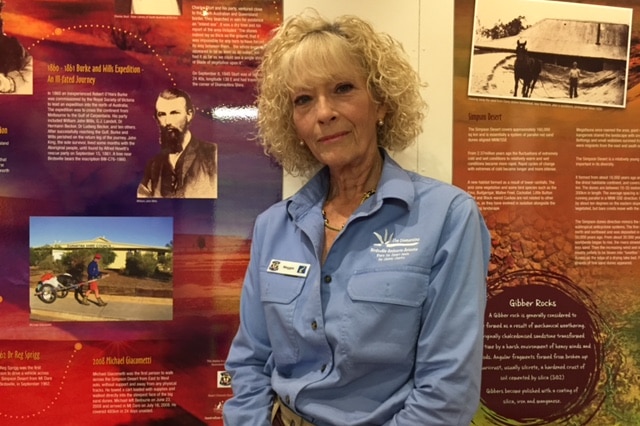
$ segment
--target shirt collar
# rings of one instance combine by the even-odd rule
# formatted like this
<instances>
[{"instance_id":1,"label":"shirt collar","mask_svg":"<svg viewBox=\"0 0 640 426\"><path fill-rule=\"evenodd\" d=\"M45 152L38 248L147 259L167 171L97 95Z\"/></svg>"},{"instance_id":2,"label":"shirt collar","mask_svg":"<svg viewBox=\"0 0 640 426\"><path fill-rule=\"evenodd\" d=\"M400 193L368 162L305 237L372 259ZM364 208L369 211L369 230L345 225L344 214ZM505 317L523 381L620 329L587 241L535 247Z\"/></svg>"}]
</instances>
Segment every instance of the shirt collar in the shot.
<instances>
[{"instance_id":1,"label":"shirt collar","mask_svg":"<svg viewBox=\"0 0 640 426\"><path fill-rule=\"evenodd\" d=\"M410 173L405 170L393 159L388 154L384 149L381 149L384 160L382 172L376 193L371 197L374 201L372 209L378 209L385 199L393 198L402 201L407 207L412 204L415 194ZM308 213L313 207L317 205L321 206L325 199L328 190L329 180L329 174L328 167L324 167L315 175L297 192L287 201L287 211L293 220L298 221Z\"/></svg>"}]
</instances>

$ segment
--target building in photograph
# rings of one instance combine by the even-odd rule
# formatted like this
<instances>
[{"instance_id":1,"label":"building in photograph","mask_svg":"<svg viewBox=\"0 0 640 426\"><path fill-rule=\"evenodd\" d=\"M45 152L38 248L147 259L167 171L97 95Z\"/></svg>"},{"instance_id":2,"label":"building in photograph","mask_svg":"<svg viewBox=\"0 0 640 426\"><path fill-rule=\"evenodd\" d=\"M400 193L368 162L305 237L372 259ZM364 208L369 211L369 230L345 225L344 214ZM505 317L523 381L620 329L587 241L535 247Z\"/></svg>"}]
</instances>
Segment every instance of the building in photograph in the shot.
<instances>
[{"instance_id":1,"label":"building in photograph","mask_svg":"<svg viewBox=\"0 0 640 426\"><path fill-rule=\"evenodd\" d=\"M109 240L103 236L91 240L68 242L59 242L39 248L46 248L51 249L54 260L60 260L64 254L75 250L86 249L96 250L105 249L114 252L116 256L114 262L108 265L108 269L120 269L125 267L127 258L137 253L143 254L152 253L157 259L171 251L170 247L151 246L131 243L115 242Z\"/></svg>"},{"instance_id":2,"label":"building in photograph","mask_svg":"<svg viewBox=\"0 0 640 426\"><path fill-rule=\"evenodd\" d=\"M570 66L574 61L578 61L582 69L594 72L606 70L620 70L626 68L628 51L629 25L602 22L547 18L540 21L515 36L496 39L479 39L475 41L474 48L477 53L483 52L500 51L508 52L516 50L516 41L525 41L528 52L546 63L564 66Z\"/></svg>"}]
</instances>

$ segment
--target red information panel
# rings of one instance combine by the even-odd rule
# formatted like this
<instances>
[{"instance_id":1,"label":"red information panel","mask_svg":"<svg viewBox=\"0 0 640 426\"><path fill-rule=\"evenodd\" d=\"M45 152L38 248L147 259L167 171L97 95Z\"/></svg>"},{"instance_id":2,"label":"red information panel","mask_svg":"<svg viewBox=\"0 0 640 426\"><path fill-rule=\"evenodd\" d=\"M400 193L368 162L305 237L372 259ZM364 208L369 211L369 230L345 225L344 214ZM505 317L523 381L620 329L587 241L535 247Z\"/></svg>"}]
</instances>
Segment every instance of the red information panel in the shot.
<instances>
[{"instance_id":1,"label":"red information panel","mask_svg":"<svg viewBox=\"0 0 640 426\"><path fill-rule=\"evenodd\" d=\"M0 0L0 224L0 424L23 425L221 425L222 405L232 392L223 364L237 327L239 293L248 259L253 222L257 214L282 197L282 173L255 143L254 72L258 63L258 49L282 19L282 1L236 0L94 0L34 1Z\"/></svg>"}]
</instances>

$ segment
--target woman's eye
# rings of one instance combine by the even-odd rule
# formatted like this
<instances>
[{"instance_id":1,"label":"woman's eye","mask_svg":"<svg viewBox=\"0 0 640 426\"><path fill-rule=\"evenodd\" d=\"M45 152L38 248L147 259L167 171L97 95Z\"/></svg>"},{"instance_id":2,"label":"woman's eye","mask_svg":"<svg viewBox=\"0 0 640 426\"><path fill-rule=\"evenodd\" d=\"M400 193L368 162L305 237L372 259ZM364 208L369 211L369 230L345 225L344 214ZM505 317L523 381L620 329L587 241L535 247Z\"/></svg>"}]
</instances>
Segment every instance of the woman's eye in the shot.
<instances>
[{"instance_id":1,"label":"woman's eye","mask_svg":"<svg viewBox=\"0 0 640 426\"><path fill-rule=\"evenodd\" d=\"M336 86L336 93L347 93L354 89L354 85L350 83L341 83Z\"/></svg>"},{"instance_id":2,"label":"woman's eye","mask_svg":"<svg viewBox=\"0 0 640 426\"><path fill-rule=\"evenodd\" d=\"M294 97L294 98L293 102L295 106L298 106L303 105L307 103L311 100L311 97L308 95L301 95Z\"/></svg>"}]
</instances>

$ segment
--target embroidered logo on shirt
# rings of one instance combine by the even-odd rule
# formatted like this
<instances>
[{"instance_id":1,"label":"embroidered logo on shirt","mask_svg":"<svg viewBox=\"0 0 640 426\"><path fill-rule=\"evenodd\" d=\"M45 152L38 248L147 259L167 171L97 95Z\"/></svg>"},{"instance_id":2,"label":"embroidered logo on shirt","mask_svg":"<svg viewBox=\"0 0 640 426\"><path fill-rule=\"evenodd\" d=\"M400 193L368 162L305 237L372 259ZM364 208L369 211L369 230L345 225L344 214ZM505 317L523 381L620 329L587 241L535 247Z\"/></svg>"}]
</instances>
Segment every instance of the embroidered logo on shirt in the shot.
<instances>
[{"instance_id":1,"label":"embroidered logo on shirt","mask_svg":"<svg viewBox=\"0 0 640 426\"><path fill-rule=\"evenodd\" d=\"M301 277L305 277L308 275L310 264L300 263L296 262L272 259L267 267L267 271L273 273L292 276Z\"/></svg>"},{"instance_id":2,"label":"embroidered logo on shirt","mask_svg":"<svg viewBox=\"0 0 640 426\"><path fill-rule=\"evenodd\" d=\"M385 229L383 234L376 232L373 233L378 242L373 244L370 252L376 256L376 258L379 262L394 261L398 261L406 259L411 253L416 253L419 249L420 238L394 238L394 234Z\"/></svg>"}]
</instances>

